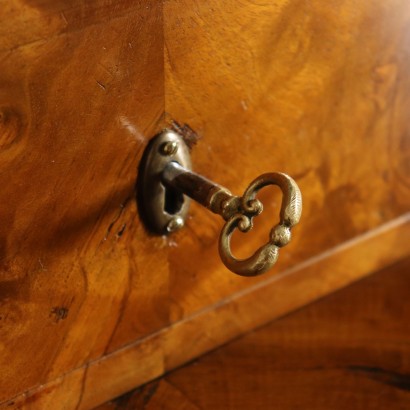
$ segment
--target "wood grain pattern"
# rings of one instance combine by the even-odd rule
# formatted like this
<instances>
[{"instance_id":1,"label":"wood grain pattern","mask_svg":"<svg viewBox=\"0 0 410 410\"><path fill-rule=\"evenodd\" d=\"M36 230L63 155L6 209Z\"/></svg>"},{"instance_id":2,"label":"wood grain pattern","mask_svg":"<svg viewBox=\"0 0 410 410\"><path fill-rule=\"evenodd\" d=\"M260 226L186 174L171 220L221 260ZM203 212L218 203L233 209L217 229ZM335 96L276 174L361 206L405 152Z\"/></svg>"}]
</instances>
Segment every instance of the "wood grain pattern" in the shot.
<instances>
[{"instance_id":1,"label":"wood grain pattern","mask_svg":"<svg viewBox=\"0 0 410 410\"><path fill-rule=\"evenodd\" d=\"M409 288L410 278L410 258L333 295L291 314L217 350L184 367L177 370L116 400L99 407L98 410L174 409L178 408L224 410L258 409L262 410L276 408L283 410L302 408L318 410L339 409L366 410L407 409L410 402L410 328L407 323L410 312Z\"/></svg>"},{"instance_id":2,"label":"wood grain pattern","mask_svg":"<svg viewBox=\"0 0 410 410\"><path fill-rule=\"evenodd\" d=\"M291 244L282 250L277 269L281 270L367 231L410 210L410 189L408 107L410 103L409 48L410 7L407 1L397 0L381 3L348 1L332 2L277 1L273 2L247 1L165 1L165 108L170 117L188 124L202 136L193 152L194 170L241 194L252 179L266 171L283 171L295 178L301 189L304 201L301 223L295 228ZM191 236L181 233L180 246L172 252L171 292L172 298L171 317L178 319L189 316L203 306L203 288L212 288L214 293L207 293L207 303L213 303L250 284L220 273L215 265L214 247L220 228L219 221L199 208L192 206ZM248 256L267 239L267 230L278 211L280 200L267 190L264 203L267 215L254 232L236 242L236 252L241 256ZM182 260L185 274L180 275L178 262Z\"/></svg>"},{"instance_id":3,"label":"wood grain pattern","mask_svg":"<svg viewBox=\"0 0 410 410\"><path fill-rule=\"evenodd\" d=\"M408 255L407 241L410 235L410 216L406 216L344 244L331 252L327 252L286 271L277 277L273 277L266 283L253 286L199 312L188 320L180 321L141 340L137 340L125 347L66 374L47 384L33 389L6 402L0 404L0 409L54 410L56 403L67 403L65 408L89 409L124 393L171 370L244 333L300 307L334 290L345 286L363 276Z\"/></svg>"},{"instance_id":4,"label":"wood grain pattern","mask_svg":"<svg viewBox=\"0 0 410 410\"><path fill-rule=\"evenodd\" d=\"M11 52L21 46L36 42L45 42L54 37L77 31L92 25L103 24L112 19L120 17L133 12L136 8L134 2L127 0L102 0L86 2L82 0L15 0L11 1L1 0L0 3L2 11L2 23L0 27L0 52ZM144 1L139 3L146 8L155 7L154 2ZM142 14L134 15L136 22L141 23L144 19Z\"/></svg>"},{"instance_id":5,"label":"wood grain pattern","mask_svg":"<svg viewBox=\"0 0 410 410\"><path fill-rule=\"evenodd\" d=\"M163 111L163 65L162 8L154 1L134 5L132 12L125 16L106 20L99 24L89 24L84 29L21 46L4 54L0 60L1 83L0 98L2 132L0 139L3 148L0 153L2 190L0 207L1 287L0 367L2 374L0 388L0 403L36 385L42 384L103 355L112 348L111 340L118 318L129 298L136 316L131 324L133 336L120 341L120 345L157 330L168 323L166 306L157 303L157 299L166 295L164 286L166 262L160 251L152 253L147 250L158 245L158 239L146 239L146 235L138 221L134 189L139 158L149 136L158 132ZM153 258L159 264L142 286L141 265L148 269ZM2 19L7 17L7 7L3 12ZM47 14L41 24L47 26Z\"/></svg>"},{"instance_id":6,"label":"wood grain pattern","mask_svg":"<svg viewBox=\"0 0 410 410\"><path fill-rule=\"evenodd\" d=\"M245 1L133 1L2 0L0 11L0 181L2 188L0 196L0 406L48 409L64 397L66 408L89 408L163 373L253 327L350 282L408 253L408 212L410 201L408 108L410 96L409 58L410 8L405 0L390 0L381 4L365 3L280 0L273 2ZM200 137L192 151L194 169L239 193L260 173L273 170L287 172L299 182L304 196L304 212L291 244L282 251L276 270L267 276L252 279L233 276L220 262L216 245L221 223L219 219L194 205L186 229L167 239L147 233L138 216L134 192L138 164L149 137L174 122L189 125ZM275 193L261 192L266 212L257 220L255 233L236 237L236 252L244 257L264 241L279 203ZM301 279L310 258L326 258L335 248L337 256L317 273L311 264L307 281ZM229 303L256 289L261 291L241 305ZM337 253L347 240L356 251ZM361 251L366 252L366 262L353 266ZM266 308L255 303L255 296L267 299ZM232 322L233 309L239 309L243 317ZM334 275L329 266L337 261L341 266ZM189 349L181 350L181 342L189 340ZM370 232L368 239L353 239Z\"/></svg>"}]
</instances>

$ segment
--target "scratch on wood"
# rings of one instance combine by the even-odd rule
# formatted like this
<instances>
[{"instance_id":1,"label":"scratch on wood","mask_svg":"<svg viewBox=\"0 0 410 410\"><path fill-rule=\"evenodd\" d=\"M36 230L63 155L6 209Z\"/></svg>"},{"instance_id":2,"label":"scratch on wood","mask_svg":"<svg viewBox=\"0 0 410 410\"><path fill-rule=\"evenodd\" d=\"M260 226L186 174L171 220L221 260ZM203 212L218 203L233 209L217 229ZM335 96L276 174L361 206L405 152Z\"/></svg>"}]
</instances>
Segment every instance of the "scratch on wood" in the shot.
<instances>
[{"instance_id":1,"label":"scratch on wood","mask_svg":"<svg viewBox=\"0 0 410 410\"><path fill-rule=\"evenodd\" d=\"M63 10L60 14L61 17L64 22L66 27L69 25L64 12Z\"/></svg>"},{"instance_id":2,"label":"scratch on wood","mask_svg":"<svg viewBox=\"0 0 410 410\"><path fill-rule=\"evenodd\" d=\"M39 257L38 261L42 271L47 271L47 270L42 262L40 258Z\"/></svg>"},{"instance_id":3,"label":"scratch on wood","mask_svg":"<svg viewBox=\"0 0 410 410\"><path fill-rule=\"evenodd\" d=\"M112 229L115 224L119 219L124 211L127 205L131 198L132 197L127 197L124 202L120 204L120 209L118 213L109 225L105 234L103 240L106 241ZM121 236L123 233L125 229L125 223L117 234L117 236Z\"/></svg>"},{"instance_id":4,"label":"scratch on wood","mask_svg":"<svg viewBox=\"0 0 410 410\"><path fill-rule=\"evenodd\" d=\"M100 82L97 80L96 79L96 83L105 91L106 89L105 85Z\"/></svg>"}]
</instances>

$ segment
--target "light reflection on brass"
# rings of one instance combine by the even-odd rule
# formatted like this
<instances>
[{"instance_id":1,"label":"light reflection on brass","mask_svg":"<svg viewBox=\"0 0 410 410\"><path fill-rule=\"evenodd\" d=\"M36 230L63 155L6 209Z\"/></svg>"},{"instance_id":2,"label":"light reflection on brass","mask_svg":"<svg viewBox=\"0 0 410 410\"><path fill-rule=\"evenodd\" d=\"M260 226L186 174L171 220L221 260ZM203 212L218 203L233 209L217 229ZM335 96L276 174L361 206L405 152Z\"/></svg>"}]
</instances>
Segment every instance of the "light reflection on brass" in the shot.
<instances>
[{"instance_id":1,"label":"light reflection on brass","mask_svg":"<svg viewBox=\"0 0 410 410\"><path fill-rule=\"evenodd\" d=\"M166 166L162 175L165 183L187 195L212 211L220 215L227 221L221 232L219 240L219 252L222 260L226 267L236 274L244 276L255 276L263 273L270 269L277 261L279 248L288 244L291 238L291 228L299 222L302 209L302 200L301 193L295 181L287 175L282 173L267 173L260 176L253 181L245 191L242 197L234 196L225 188L208 180L207 179L184 168L175 162L171 161ZM230 242L231 236L236 228L243 232L247 232L253 228L253 218L261 213L263 209L261 202L255 197L258 191L267 185L277 185L282 191L283 197L280 215L280 222L271 230L268 242L257 250L251 257L241 260L234 257L231 251Z\"/></svg>"},{"instance_id":2,"label":"light reflection on brass","mask_svg":"<svg viewBox=\"0 0 410 410\"><path fill-rule=\"evenodd\" d=\"M302 200L301 193L295 181L284 173L267 173L255 178L241 197L232 195L229 190L191 171L190 152L181 135L171 130L165 130L151 141L144 155L141 165L141 173L139 182L141 198L140 208L145 217L147 227L160 234L169 234L183 228L188 212L190 197L221 217L226 221L219 238L219 252L224 265L236 274L244 276L256 276L269 270L277 261L279 249L288 244L291 238L291 228L299 222L302 209ZM231 250L230 240L235 229L245 232L251 231L253 224L253 218L263 211L262 203L256 198L258 191L267 185L277 185L283 193L279 224L271 230L268 242L257 250L251 257L241 260L234 257Z\"/></svg>"}]
</instances>

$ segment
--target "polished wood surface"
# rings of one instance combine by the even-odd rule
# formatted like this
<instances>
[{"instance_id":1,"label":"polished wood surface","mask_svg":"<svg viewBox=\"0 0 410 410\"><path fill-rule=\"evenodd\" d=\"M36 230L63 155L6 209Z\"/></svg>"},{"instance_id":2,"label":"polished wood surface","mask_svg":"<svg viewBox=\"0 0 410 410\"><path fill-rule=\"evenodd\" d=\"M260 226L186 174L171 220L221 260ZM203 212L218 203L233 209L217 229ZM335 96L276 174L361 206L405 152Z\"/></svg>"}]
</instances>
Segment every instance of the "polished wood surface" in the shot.
<instances>
[{"instance_id":1,"label":"polished wood surface","mask_svg":"<svg viewBox=\"0 0 410 410\"><path fill-rule=\"evenodd\" d=\"M213 410L267 409L354 410L390 410L408 409L410 404L410 329L408 321L410 314L410 259L407 259L337 293L287 316L239 339L162 378L142 387L98 408L102 410L208 409Z\"/></svg>"},{"instance_id":2,"label":"polished wood surface","mask_svg":"<svg viewBox=\"0 0 410 410\"><path fill-rule=\"evenodd\" d=\"M125 392L193 359L235 337L299 307L338 288L345 286L353 281L403 257L408 254L408 243L402 238L408 238L410 231L410 218L402 218L344 244L332 251L285 271L278 277L274 276L262 285L251 286L245 291L234 295L215 305L203 310L188 320L178 322L155 333L104 356L32 390L0 405L0 409L54 409L57 403L68 409L89 409Z\"/></svg>"},{"instance_id":3,"label":"polished wood surface","mask_svg":"<svg viewBox=\"0 0 410 410\"><path fill-rule=\"evenodd\" d=\"M166 258L148 251L162 240L157 238L149 240L138 220L134 191L136 171L145 141L160 128L159 121L164 110L162 8L154 2L148 6L136 3L125 16L103 18L101 23L88 21L83 28L20 45L4 51L0 59L1 84L0 89L0 158L1 168L0 233L1 253L0 402L72 370L168 323L167 306L156 301L166 292L161 285L165 280ZM14 9L27 14L25 22L33 19L46 27L57 6L54 1L13 2L0 11L1 21L7 21L12 36L22 18ZM128 301L137 319L130 323L128 338L120 341L113 339L118 320ZM83 6L83 2L59 2L77 14L91 15L95 12ZM138 285L154 257L158 265L143 286Z\"/></svg>"},{"instance_id":4,"label":"polished wood surface","mask_svg":"<svg viewBox=\"0 0 410 410\"><path fill-rule=\"evenodd\" d=\"M0 196L0 407L54 408L56 402L64 402L65 408L89 408L151 379L237 335L354 280L408 253L409 157L407 109L410 97L409 58L410 8L406 1L324 3L318 0L308 3L282 0L270 3L251 1L130 1L2 0L0 11L0 181L2 188ZM216 245L222 221L194 205L186 229L168 238L148 234L138 216L135 188L139 162L148 140L165 126L181 127L191 142L194 170L240 193L256 175L270 170L287 172L298 181L304 196L304 212L291 244L282 251L277 267L269 275L253 279L237 277L226 270L219 259ZM238 256L247 255L267 238L266 226L278 212L278 196L262 191L266 211L256 223L256 231L236 242ZM236 306L249 312L246 320L229 321ZM354 267L360 252L368 252L366 261ZM255 303L265 288L266 307ZM337 276L328 268L338 260ZM189 349L181 353L182 343L191 340ZM303 280L307 268L311 273ZM215 313L226 308L226 314Z\"/></svg>"},{"instance_id":5,"label":"polished wood surface","mask_svg":"<svg viewBox=\"0 0 410 410\"><path fill-rule=\"evenodd\" d=\"M304 201L301 223L294 229L292 242L282 250L276 272L322 252L394 218L410 209L410 162L408 112L410 104L409 46L410 6L408 1L365 2L343 1L339 2L259 1L180 1L164 1L165 53L165 110L175 121L187 123L202 136L192 153L194 170L240 194L252 179L268 170L285 172L295 178L302 191ZM171 318L183 319L203 307L204 299L213 303L250 284L230 275L222 275L214 250L221 225L219 220L194 204L192 210L191 236L182 232L177 237L178 247L170 254L171 268L175 268L170 283L172 297ZM265 199L265 218L248 236L237 235L236 252L242 257L248 256L267 240L267 230L278 213L279 196L269 196L269 189L260 196ZM212 289L204 295L203 288Z\"/></svg>"}]
</instances>

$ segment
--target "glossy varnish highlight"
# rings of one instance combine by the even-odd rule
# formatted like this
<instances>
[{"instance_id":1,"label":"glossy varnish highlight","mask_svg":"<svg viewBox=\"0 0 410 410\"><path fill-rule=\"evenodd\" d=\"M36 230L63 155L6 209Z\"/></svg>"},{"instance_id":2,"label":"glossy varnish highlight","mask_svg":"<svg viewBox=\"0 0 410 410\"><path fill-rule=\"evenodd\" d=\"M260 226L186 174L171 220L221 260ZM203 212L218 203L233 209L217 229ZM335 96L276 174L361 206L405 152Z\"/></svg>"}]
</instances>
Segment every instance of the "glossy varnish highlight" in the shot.
<instances>
[{"instance_id":1,"label":"glossy varnish highlight","mask_svg":"<svg viewBox=\"0 0 410 410\"><path fill-rule=\"evenodd\" d=\"M88 408L145 382L255 326L348 283L408 253L409 165L408 109L410 97L409 59L410 9L407 0L373 2L273 1L119 1L11 0L0 7L0 221L0 407L55 408L55 403L63 401L67 408ZM273 273L253 279L236 277L221 265L216 246L221 220L194 205L186 229L169 238L148 234L140 221L134 197L139 160L148 140L164 127L188 124L197 134L192 150L193 170L240 193L255 176L268 171L286 172L298 182L304 197L304 214ZM266 240L267 231L263 220L233 251L246 256ZM267 227L278 212L278 202L263 191ZM361 252L366 252L364 260L354 264Z\"/></svg>"},{"instance_id":2,"label":"glossy varnish highlight","mask_svg":"<svg viewBox=\"0 0 410 410\"><path fill-rule=\"evenodd\" d=\"M214 351L198 360L159 379L98 408L104 410L164 409L241 410L253 409L262 410L276 408L283 410L306 408L318 410L362 410L406 409L410 400L410 331L408 324L410 305L408 286L410 279L410 259L407 259L337 293L287 316Z\"/></svg>"}]
</instances>

